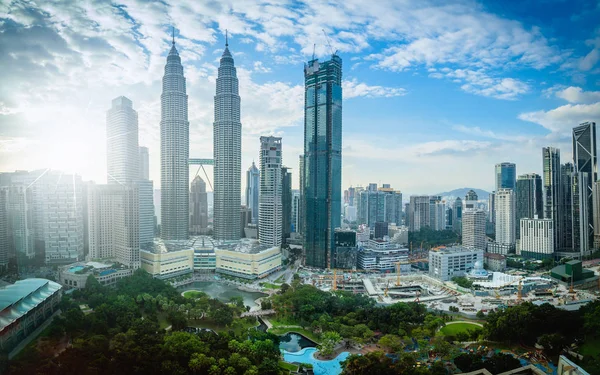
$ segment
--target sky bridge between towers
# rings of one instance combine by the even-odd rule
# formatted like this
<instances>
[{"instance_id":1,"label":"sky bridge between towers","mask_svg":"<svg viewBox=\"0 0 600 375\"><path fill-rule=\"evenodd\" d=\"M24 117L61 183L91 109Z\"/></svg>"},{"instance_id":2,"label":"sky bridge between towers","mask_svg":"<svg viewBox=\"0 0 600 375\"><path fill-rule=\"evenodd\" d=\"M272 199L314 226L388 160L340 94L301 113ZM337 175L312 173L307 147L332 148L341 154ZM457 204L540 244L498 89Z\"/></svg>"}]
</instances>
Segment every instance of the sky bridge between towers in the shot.
<instances>
[{"instance_id":1,"label":"sky bridge between towers","mask_svg":"<svg viewBox=\"0 0 600 375\"><path fill-rule=\"evenodd\" d=\"M202 169L204 173L208 183L211 188L211 190L214 190L212 184L211 180L208 175L205 169L204 170L204 165L209 165L213 166L214 164L214 159L200 158L191 158L187 161L189 165L199 165L196 175L198 175L200 168Z\"/></svg>"}]
</instances>

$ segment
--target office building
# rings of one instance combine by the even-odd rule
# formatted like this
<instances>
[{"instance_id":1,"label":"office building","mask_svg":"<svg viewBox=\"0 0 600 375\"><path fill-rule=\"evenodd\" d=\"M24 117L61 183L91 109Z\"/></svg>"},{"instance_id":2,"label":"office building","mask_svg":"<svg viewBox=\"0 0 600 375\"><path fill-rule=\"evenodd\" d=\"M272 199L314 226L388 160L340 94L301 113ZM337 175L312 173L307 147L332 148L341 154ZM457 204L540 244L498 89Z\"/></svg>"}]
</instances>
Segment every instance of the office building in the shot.
<instances>
[{"instance_id":1,"label":"office building","mask_svg":"<svg viewBox=\"0 0 600 375\"><path fill-rule=\"evenodd\" d=\"M358 267L359 269L383 272L395 272L397 262L404 262L408 260L408 256L409 250L401 245L396 243L381 239L377 239L373 240L369 240L363 243L358 252ZM409 268L405 267L402 269L406 272L409 271Z\"/></svg>"},{"instance_id":2,"label":"office building","mask_svg":"<svg viewBox=\"0 0 600 375\"><path fill-rule=\"evenodd\" d=\"M486 229L486 216L484 211L479 209L474 210L468 210L463 213L462 224L462 243L465 248L471 248L486 251L487 239L485 231Z\"/></svg>"},{"instance_id":3,"label":"office building","mask_svg":"<svg viewBox=\"0 0 600 375\"><path fill-rule=\"evenodd\" d=\"M408 240L408 233L409 231L407 226L390 225L388 228L388 234L390 238L391 242L392 242L400 244L408 245L409 241Z\"/></svg>"},{"instance_id":4,"label":"office building","mask_svg":"<svg viewBox=\"0 0 600 375\"><path fill-rule=\"evenodd\" d=\"M463 204L461 198L457 197L453 204L452 217L452 223L454 232L459 233L460 235L461 231L462 222L463 208Z\"/></svg>"},{"instance_id":5,"label":"office building","mask_svg":"<svg viewBox=\"0 0 600 375\"><path fill-rule=\"evenodd\" d=\"M196 176L191 184L190 193L190 232L194 234L206 234L208 226L208 204L207 199L206 184L200 176Z\"/></svg>"},{"instance_id":6,"label":"office building","mask_svg":"<svg viewBox=\"0 0 600 375\"><path fill-rule=\"evenodd\" d=\"M310 61L304 66L305 86L305 105L303 181L303 211L305 264L308 266L324 268L328 266L334 243L333 229L340 227L341 219L341 181L342 159L342 61L340 57L333 53L331 60L320 63L317 58ZM324 117L324 113L330 114Z\"/></svg>"},{"instance_id":7,"label":"office building","mask_svg":"<svg viewBox=\"0 0 600 375\"><path fill-rule=\"evenodd\" d=\"M560 166L560 186L558 218L559 222L555 226L555 237L557 237L556 231L563 233L558 235L558 248L556 247L557 243L555 239L555 251L559 251L564 254L569 252L568 256L572 257L573 247L573 195L574 167L572 163L566 163ZM544 218L550 218L545 216Z\"/></svg>"},{"instance_id":8,"label":"office building","mask_svg":"<svg viewBox=\"0 0 600 375\"><path fill-rule=\"evenodd\" d=\"M436 201L433 206L435 207L433 211L434 215L433 225L432 229L437 231L446 230L446 205L444 201Z\"/></svg>"},{"instance_id":9,"label":"office building","mask_svg":"<svg viewBox=\"0 0 600 375\"><path fill-rule=\"evenodd\" d=\"M347 202L349 206L355 206L356 189L352 186L348 188L348 202Z\"/></svg>"},{"instance_id":10,"label":"office building","mask_svg":"<svg viewBox=\"0 0 600 375\"><path fill-rule=\"evenodd\" d=\"M24 257L31 260L35 257L33 217L33 192L24 185L13 185L8 187L7 204L9 235L11 239L12 251L17 258Z\"/></svg>"},{"instance_id":11,"label":"office building","mask_svg":"<svg viewBox=\"0 0 600 375\"><path fill-rule=\"evenodd\" d=\"M10 238L9 233L8 200L8 187L0 187L0 273L6 270L8 265L10 255L10 251L11 247L9 244Z\"/></svg>"},{"instance_id":12,"label":"office building","mask_svg":"<svg viewBox=\"0 0 600 375\"><path fill-rule=\"evenodd\" d=\"M259 201L260 179L260 172L253 161L251 166L248 169L246 173L246 207L251 208L252 216L251 224L258 224L259 210Z\"/></svg>"},{"instance_id":13,"label":"office building","mask_svg":"<svg viewBox=\"0 0 600 375\"><path fill-rule=\"evenodd\" d=\"M436 204L441 201L441 196L430 196L429 199L429 228L435 230L436 226Z\"/></svg>"},{"instance_id":14,"label":"office building","mask_svg":"<svg viewBox=\"0 0 600 375\"><path fill-rule=\"evenodd\" d=\"M478 196L474 190L469 190L466 195L463 203L464 205L464 210L477 209L478 207Z\"/></svg>"},{"instance_id":15,"label":"office building","mask_svg":"<svg viewBox=\"0 0 600 375\"><path fill-rule=\"evenodd\" d=\"M600 181L596 181L593 185L593 217L594 223L600 223ZM600 225L595 225L594 230L594 241L593 245L594 249L600 249ZM0 203L2 198L0 195ZM0 216L0 222L2 219ZM1 189L0 194L2 194ZM0 206L0 210L2 209Z\"/></svg>"},{"instance_id":16,"label":"office building","mask_svg":"<svg viewBox=\"0 0 600 375\"><path fill-rule=\"evenodd\" d=\"M514 247L516 238L515 236L516 232L515 211L515 195L513 190L504 188L497 191L495 199L496 207L495 206L496 216L495 232L496 234L496 243L509 246Z\"/></svg>"},{"instance_id":17,"label":"office building","mask_svg":"<svg viewBox=\"0 0 600 375\"><path fill-rule=\"evenodd\" d=\"M361 191L357 194L358 208L357 212L358 220L361 224L367 224L370 228L374 228L375 223L384 221L391 223L401 222L402 218L402 193L394 190L390 187L385 187L377 188L377 184L370 184L369 189ZM389 186L389 184L384 185Z\"/></svg>"},{"instance_id":18,"label":"office building","mask_svg":"<svg viewBox=\"0 0 600 375\"><path fill-rule=\"evenodd\" d=\"M107 170L107 184L129 184L137 181L140 175L138 137L138 114L133 108L131 100L123 96L112 99L112 107L108 110L106 118Z\"/></svg>"},{"instance_id":19,"label":"office building","mask_svg":"<svg viewBox=\"0 0 600 375\"><path fill-rule=\"evenodd\" d=\"M45 279L32 278L23 280L19 280L12 284L0 288L0 314L3 318L0 322L0 349L5 353L9 353L30 335L58 310L62 295L62 287L58 283Z\"/></svg>"},{"instance_id":20,"label":"office building","mask_svg":"<svg viewBox=\"0 0 600 375\"><path fill-rule=\"evenodd\" d=\"M388 236L388 223L386 222L376 222L374 228L374 238L377 239L382 239L387 236Z\"/></svg>"},{"instance_id":21,"label":"office building","mask_svg":"<svg viewBox=\"0 0 600 375\"><path fill-rule=\"evenodd\" d=\"M305 174L304 167L304 155L300 154L299 157L299 190L298 213L298 222L297 231L302 237L304 233L304 224L305 226L304 220L305 200L304 193L305 195L304 188L305 183L304 172Z\"/></svg>"},{"instance_id":22,"label":"office building","mask_svg":"<svg viewBox=\"0 0 600 375\"><path fill-rule=\"evenodd\" d=\"M567 249L572 246L570 238L567 241L566 234L571 232L570 221L564 220L567 214L566 210L570 211L570 203L568 207L564 207L564 200L567 194L569 196L568 201L570 202L570 187L566 192L563 185L564 182L570 186L572 176L568 175L567 182L563 178L563 169L560 163L560 149L552 147L542 147L543 169L543 200L544 198L543 218L550 219L555 223L554 240L554 245L555 249Z\"/></svg>"},{"instance_id":23,"label":"office building","mask_svg":"<svg viewBox=\"0 0 600 375\"><path fill-rule=\"evenodd\" d=\"M429 252L429 276L444 281L450 280L454 277L460 276L464 276L476 266L478 262L483 266L483 250L469 249L462 247L451 247Z\"/></svg>"},{"instance_id":24,"label":"office building","mask_svg":"<svg viewBox=\"0 0 600 375\"><path fill-rule=\"evenodd\" d=\"M167 279L193 273L194 269L194 249L187 240L171 241L156 240L151 244L146 245L139 252L140 264L143 269L154 277L160 279Z\"/></svg>"},{"instance_id":25,"label":"office building","mask_svg":"<svg viewBox=\"0 0 600 375\"><path fill-rule=\"evenodd\" d=\"M536 216L542 219L544 210L542 188L542 179L538 174L532 173L518 176L516 183L515 200L516 198L516 222L519 223L521 219L526 218L532 219ZM520 239L520 226L517 225L516 237Z\"/></svg>"},{"instance_id":26,"label":"office building","mask_svg":"<svg viewBox=\"0 0 600 375\"><path fill-rule=\"evenodd\" d=\"M282 193L281 200L282 204L281 208L282 214L282 243L284 243L288 237L289 238L292 231L292 175L288 167L282 167L281 173L282 179L281 188L282 186Z\"/></svg>"},{"instance_id":27,"label":"office building","mask_svg":"<svg viewBox=\"0 0 600 375\"><path fill-rule=\"evenodd\" d=\"M241 133L239 84L233 59L226 40L226 47L220 61L216 85L216 94L214 98L214 133L213 137L214 145L214 206L213 210L214 222L214 238L218 240L235 240L240 238L241 233L235 228L239 228L241 193Z\"/></svg>"},{"instance_id":28,"label":"office building","mask_svg":"<svg viewBox=\"0 0 600 375\"><path fill-rule=\"evenodd\" d=\"M554 222L550 219L540 219L537 216L531 219L525 218L520 220L520 230L521 234L520 245L520 255L526 258L530 258L538 260L551 259L554 257Z\"/></svg>"},{"instance_id":29,"label":"office building","mask_svg":"<svg viewBox=\"0 0 600 375\"><path fill-rule=\"evenodd\" d=\"M139 163L139 179L144 180L150 180L149 175L149 151L147 147L141 146L139 148L139 155L138 159Z\"/></svg>"},{"instance_id":30,"label":"office building","mask_svg":"<svg viewBox=\"0 0 600 375\"><path fill-rule=\"evenodd\" d=\"M214 249L214 243L211 237L202 236L198 238L194 238L193 244L194 254L194 272L205 274L210 273L214 273L216 270L216 255Z\"/></svg>"},{"instance_id":31,"label":"office building","mask_svg":"<svg viewBox=\"0 0 600 375\"><path fill-rule=\"evenodd\" d=\"M218 273L246 279L259 279L264 278L274 272L280 270L282 265L281 250L279 246L272 246L260 243L255 240L243 239L239 241L224 243L215 245L216 263L216 272Z\"/></svg>"},{"instance_id":32,"label":"office building","mask_svg":"<svg viewBox=\"0 0 600 375\"><path fill-rule=\"evenodd\" d=\"M516 186L516 166L514 163L504 162L495 165L495 179L496 177L495 191L497 192L501 189L510 189L514 190Z\"/></svg>"},{"instance_id":33,"label":"office building","mask_svg":"<svg viewBox=\"0 0 600 375\"><path fill-rule=\"evenodd\" d=\"M259 238L261 243L265 245L278 246L282 244L282 231L283 227L282 208L282 146L280 137L263 137L260 137L261 146L260 149L260 171L259 218Z\"/></svg>"},{"instance_id":34,"label":"office building","mask_svg":"<svg viewBox=\"0 0 600 375\"><path fill-rule=\"evenodd\" d=\"M334 233L334 249L332 267L338 269L356 269L358 258L358 251L356 237L356 232L351 230L344 230L337 227Z\"/></svg>"},{"instance_id":35,"label":"office building","mask_svg":"<svg viewBox=\"0 0 600 375\"><path fill-rule=\"evenodd\" d=\"M591 252L591 248L593 244L594 233L593 208L593 183L597 181L597 158L596 135L596 124L593 122L586 122L581 124L573 129L573 151L574 167L573 198L573 249L582 256L587 255Z\"/></svg>"},{"instance_id":36,"label":"office building","mask_svg":"<svg viewBox=\"0 0 600 375\"><path fill-rule=\"evenodd\" d=\"M89 184L88 193L88 227L89 249L88 260L109 259L131 268L136 269L140 267L139 202L139 189L137 185L120 185L116 184L104 185Z\"/></svg>"},{"instance_id":37,"label":"office building","mask_svg":"<svg viewBox=\"0 0 600 375\"><path fill-rule=\"evenodd\" d=\"M293 189L292 192L292 202L291 223L292 227L291 231L294 233L298 232L299 228L298 226L299 224L300 199L300 191L297 189Z\"/></svg>"},{"instance_id":38,"label":"office building","mask_svg":"<svg viewBox=\"0 0 600 375\"><path fill-rule=\"evenodd\" d=\"M160 133L161 183L161 218L160 222L161 238L165 240L184 240L188 238L189 232L189 134L188 107L188 97L186 93L186 80L184 76L180 57L173 41L172 46L167 58L162 84ZM239 198L237 203L239 207Z\"/></svg>"},{"instance_id":39,"label":"office building","mask_svg":"<svg viewBox=\"0 0 600 375\"><path fill-rule=\"evenodd\" d=\"M488 222L492 223L492 226L495 222L495 191L492 191L488 196L488 212L487 219L488 217Z\"/></svg>"},{"instance_id":40,"label":"office building","mask_svg":"<svg viewBox=\"0 0 600 375\"><path fill-rule=\"evenodd\" d=\"M245 238L243 237L258 239L258 226L251 224L251 210L244 205L240 205L240 238ZM256 230L256 234L254 233L254 229Z\"/></svg>"},{"instance_id":41,"label":"office building","mask_svg":"<svg viewBox=\"0 0 600 375\"><path fill-rule=\"evenodd\" d=\"M430 196L411 196L409 206L409 231L418 231L422 228L430 226Z\"/></svg>"}]
</instances>

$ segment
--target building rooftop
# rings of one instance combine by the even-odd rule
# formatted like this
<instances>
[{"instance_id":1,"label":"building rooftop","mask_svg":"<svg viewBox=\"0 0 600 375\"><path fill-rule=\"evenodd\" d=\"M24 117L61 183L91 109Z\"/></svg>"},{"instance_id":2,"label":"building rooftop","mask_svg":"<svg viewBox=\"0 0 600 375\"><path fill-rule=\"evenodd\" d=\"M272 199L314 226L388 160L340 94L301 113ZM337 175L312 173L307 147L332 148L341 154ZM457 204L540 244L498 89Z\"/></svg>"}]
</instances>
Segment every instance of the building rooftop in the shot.
<instances>
[{"instance_id":1,"label":"building rooftop","mask_svg":"<svg viewBox=\"0 0 600 375\"><path fill-rule=\"evenodd\" d=\"M466 247L459 246L456 246L452 247L448 247L437 249L432 249L430 253L433 254L437 253L440 254L450 254L464 252L471 252L469 253L478 252L483 252L482 250L466 248Z\"/></svg>"},{"instance_id":2,"label":"building rooftop","mask_svg":"<svg viewBox=\"0 0 600 375\"><path fill-rule=\"evenodd\" d=\"M41 279L33 278L18 281L13 284L0 289L0 330L1 330L30 311L56 292L62 288L60 284L46 279Z\"/></svg>"},{"instance_id":3,"label":"building rooftop","mask_svg":"<svg viewBox=\"0 0 600 375\"><path fill-rule=\"evenodd\" d=\"M256 254L272 249L274 246L267 245L261 244L258 240L254 239L249 239L246 238L235 241L225 241L214 245L216 250L223 250L239 252L241 253Z\"/></svg>"},{"instance_id":4,"label":"building rooftop","mask_svg":"<svg viewBox=\"0 0 600 375\"><path fill-rule=\"evenodd\" d=\"M505 259L506 257L505 255L493 253L484 253L484 257L492 259L501 260Z\"/></svg>"},{"instance_id":5,"label":"building rooftop","mask_svg":"<svg viewBox=\"0 0 600 375\"><path fill-rule=\"evenodd\" d=\"M140 246L140 250L157 254L161 253L165 253L184 250L188 250L193 249L193 242L189 240L173 240L165 241L161 239L156 239L151 243Z\"/></svg>"}]
</instances>

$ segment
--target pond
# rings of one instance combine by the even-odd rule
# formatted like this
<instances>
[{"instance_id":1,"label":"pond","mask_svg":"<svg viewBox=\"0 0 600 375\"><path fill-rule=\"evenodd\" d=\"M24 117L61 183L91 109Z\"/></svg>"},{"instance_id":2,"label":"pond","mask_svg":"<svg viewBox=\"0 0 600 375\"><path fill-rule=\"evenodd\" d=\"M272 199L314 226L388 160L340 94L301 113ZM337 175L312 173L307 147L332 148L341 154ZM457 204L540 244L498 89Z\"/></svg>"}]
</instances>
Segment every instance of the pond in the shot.
<instances>
[{"instance_id":1,"label":"pond","mask_svg":"<svg viewBox=\"0 0 600 375\"><path fill-rule=\"evenodd\" d=\"M301 335L293 332L290 332L280 336L280 341L279 348L284 350L288 352L298 352L302 349L309 347L316 347L316 343Z\"/></svg>"},{"instance_id":2,"label":"pond","mask_svg":"<svg viewBox=\"0 0 600 375\"><path fill-rule=\"evenodd\" d=\"M344 361L351 354L348 352L342 352L334 359L325 361L319 360L314 358L314 353L318 350L314 348L305 348L298 352L292 353L285 351L283 353L284 361L290 363L307 363L313 365L313 370L315 375L336 375L340 374L342 370L341 367L340 362Z\"/></svg>"},{"instance_id":3,"label":"pond","mask_svg":"<svg viewBox=\"0 0 600 375\"><path fill-rule=\"evenodd\" d=\"M229 302L231 298L239 296L243 298L244 305L252 307L257 306L255 302L256 299L267 296L267 294L256 292L248 292L237 289L237 287L217 282L193 282L193 283L178 287L177 290L181 292L192 290L202 291L212 298L217 299L223 302Z\"/></svg>"}]
</instances>

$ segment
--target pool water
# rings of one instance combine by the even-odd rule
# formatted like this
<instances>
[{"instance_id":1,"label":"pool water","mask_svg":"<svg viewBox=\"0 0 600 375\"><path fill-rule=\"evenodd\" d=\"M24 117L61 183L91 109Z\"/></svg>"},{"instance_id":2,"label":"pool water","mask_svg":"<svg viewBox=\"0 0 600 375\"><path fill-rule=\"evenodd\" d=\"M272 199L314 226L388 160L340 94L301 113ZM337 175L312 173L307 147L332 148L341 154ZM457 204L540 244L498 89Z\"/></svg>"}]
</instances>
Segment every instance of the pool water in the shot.
<instances>
[{"instance_id":1,"label":"pool water","mask_svg":"<svg viewBox=\"0 0 600 375\"><path fill-rule=\"evenodd\" d=\"M69 267L69 272L74 273L82 270L86 267L82 266L75 266L70 268Z\"/></svg>"},{"instance_id":2,"label":"pool water","mask_svg":"<svg viewBox=\"0 0 600 375\"><path fill-rule=\"evenodd\" d=\"M284 350L288 352L298 352L303 349L309 347L315 347L316 343L297 333L290 332L284 335L280 336L280 341L279 348Z\"/></svg>"},{"instance_id":3,"label":"pool water","mask_svg":"<svg viewBox=\"0 0 600 375\"><path fill-rule=\"evenodd\" d=\"M325 361L319 360L314 358L314 353L318 350L313 347L308 348L308 347L296 352L291 353L283 350L284 361L291 363L305 363L313 365L313 370L315 375L339 375L342 371L340 363L346 359L351 354L348 352L342 352L334 359Z\"/></svg>"}]
</instances>

